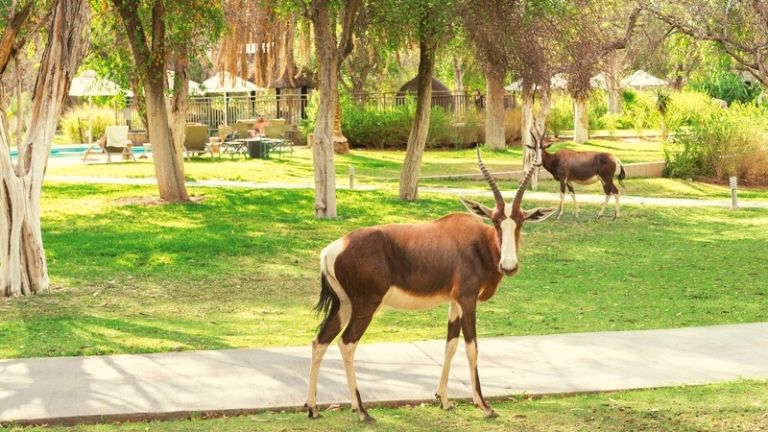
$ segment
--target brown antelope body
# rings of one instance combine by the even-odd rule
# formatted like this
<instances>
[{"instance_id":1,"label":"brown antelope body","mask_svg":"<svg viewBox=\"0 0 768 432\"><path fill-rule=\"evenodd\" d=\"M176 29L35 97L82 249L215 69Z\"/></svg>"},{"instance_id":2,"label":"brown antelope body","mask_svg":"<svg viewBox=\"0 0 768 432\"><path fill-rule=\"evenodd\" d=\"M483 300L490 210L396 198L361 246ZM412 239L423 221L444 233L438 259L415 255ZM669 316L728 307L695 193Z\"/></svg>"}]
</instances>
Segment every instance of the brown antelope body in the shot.
<instances>
[{"instance_id":1,"label":"brown antelope body","mask_svg":"<svg viewBox=\"0 0 768 432\"><path fill-rule=\"evenodd\" d=\"M503 275L514 275L519 269L517 254L521 227L526 220L539 221L546 219L554 211L537 209L526 212L520 206L525 187L533 172L532 168L525 176L512 202L506 203L492 178L483 165L478 150L478 164L495 195L496 205L493 209L467 199L460 199L473 214L450 214L434 221L418 224L395 224L359 229L328 245L321 253L321 295L316 309L325 314L312 345L312 358L306 407L310 418L320 417L316 398L317 382L321 361L330 343L341 333L339 344L346 372L352 407L364 422L372 420L365 409L357 386L354 365L355 348L380 306L417 310L449 302L448 330L443 368L436 395L445 410L452 407L447 395L447 382L452 358L457 348L459 334L463 333L469 362L474 403L489 416L497 415L483 398L477 372L476 303L492 298ZM494 226L486 225L478 216L490 219Z\"/></svg>"},{"instance_id":2,"label":"brown antelope body","mask_svg":"<svg viewBox=\"0 0 768 432\"><path fill-rule=\"evenodd\" d=\"M535 139L536 144L541 148L541 164L560 184L560 203L558 208L557 219L561 217L564 210L564 195L567 188L573 200L575 217L579 217L579 208L573 187L573 183L586 185L601 181L605 195L605 199L600 210L597 215L597 220L602 216L612 194L615 200L615 208L614 219L620 216L619 202L620 198L620 191L613 182L613 177L618 176L619 183L624 187L623 179L627 176L619 159L610 153L602 152L581 152L565 149L560 150L553 154L545 151L552 143L544 144L542 139Z\"/></svg>"}]
</instances>

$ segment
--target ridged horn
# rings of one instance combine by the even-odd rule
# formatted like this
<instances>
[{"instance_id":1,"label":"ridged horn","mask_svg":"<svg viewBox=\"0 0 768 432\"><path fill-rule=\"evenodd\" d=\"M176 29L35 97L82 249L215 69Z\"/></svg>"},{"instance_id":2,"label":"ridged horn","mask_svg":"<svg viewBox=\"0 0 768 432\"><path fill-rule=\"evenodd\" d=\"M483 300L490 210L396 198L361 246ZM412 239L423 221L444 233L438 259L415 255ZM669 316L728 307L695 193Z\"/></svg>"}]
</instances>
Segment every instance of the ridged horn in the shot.
<instances>
[{"instance_id":1,"label":"ridged horn","mask_svg":"<svg viewBox=\"0 0 768 432\"><path fill-rule=\"evenodd\" d=\"M481 158L479 146L475 148L477 152L478 165L484 177L490 186L492 191L498 208L503 209L505 205L503 197L495 181L485 166Z\"/></svg>"},{"instance_id":2,"label":"ridged horn","mask_svg":"<svg viewBox=\"0 0 768 432\"><path fill-rule=\"evenodd\" d=\"M532 164L528 171L526 173L522 180L516 193L513 202L513 208L518 208L520 207L525 190L536 169L541 165L539 164Z\"/></svg>"}]
</instances>

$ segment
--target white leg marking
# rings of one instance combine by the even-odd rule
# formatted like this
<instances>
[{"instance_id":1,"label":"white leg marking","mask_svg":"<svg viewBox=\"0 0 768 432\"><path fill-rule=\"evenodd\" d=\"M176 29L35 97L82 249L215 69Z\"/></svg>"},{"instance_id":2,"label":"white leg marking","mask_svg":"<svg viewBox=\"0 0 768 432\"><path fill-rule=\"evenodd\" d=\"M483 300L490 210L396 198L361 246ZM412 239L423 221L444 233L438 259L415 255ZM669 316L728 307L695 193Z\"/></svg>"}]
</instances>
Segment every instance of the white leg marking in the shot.
<instances>
[{"instance_id":1,"label":"white leg marking","mask_svg":"<svg viewBox=\"0 0 768 432\"><path fill-rule=\"evenodd\" d=\"M309 381L308 395L306 405L310 412L310 416L314 418L319 417L319 412L317 409L317 403L316 399L318 376L321 363L329 344L320 344L315 341L314 340L312 348L312 357Z\"/></svg>"},{"instance_id":2,"label":"white leg marking","mask_svg":"<svg viewBox=\"0 0 768 432\"><path fill-rule=\"evenodd\" d=\"M473 401L478 407L483 407L483 403L482 399L479 394L477 386L478 382L477 371L477 363L478 353L477 346L475 340L470 342L466 342L466 353L469 361L470 377L472 385L473 395Z\"/></svg>"},{"instance_id":3,"label":"white leg marking","mask_svg":"<svg viewBox=\"0 0 768 432\"><path fill-rule=\"evenodd\" d=\"M575 217L578 218L579 216L580 211L578 203L575 196L575 192L570 192L574 205L575 209Z\"/></svg>"},{"instance_id":4,"label":"white leg marking","mask_svg":"<svg viewBox=\"0 0 768 432\"><path fill-rule=\"evenodd\" d=\"M556 219L559 219L561 216L564 210L564 194L562 191L560 194L560 203L558 209L558 213L556 217Z\"/></svg>"},{"instance_id":5,"label":"white leg marking","mask_svg":"<svg viewBox=\"0 0 768 432\"><path fill-rule=\"evenodd\" d=\"M459 332L456 336L446 341L444 360L441 376L437 392L437 395L440 399L442 408L447 410L453 408L453 404L449 400L447 394L447 386L453 355L454 357L459 341ZM460 326L459 320L461 316L461 308L457 303L451 302L449 305L449 322L456 322L456 326Z\"/></svg>"},{"instance_id":6,"label":"white leg marking","mask_svg":"<svg viewBox=\"0 0 768 432\"><path fill-rule=\"evenodd\" d=\"M614 195L616 208L615 209L615 214L614 219L619 217L620 215L620 208L619 204L620 198L620 194L616 194Z\"/></svg>"},{"instance_id":7,"label":"white leg marking","mask_svg":"<svg viewBox=\"0 0 768 432\"><path fill-rule=\"evenodd\" d=\"M351 397L351 408L354 410L359 412L360 408L356 393L357 389L356 376L354 366L354 359L357 343L344 344L341 338L340 338L338 343L343 360L349 389Z\"/></svg>"},{"instance_id":8,"label":"white leg marking","mask_svg":"<svg viewBox=\"0 0 768 432\"><path fill-rule=\"evenodd\" d=\"M610 194L606 194L605 197L604 201L598 214L597 215L597 219L599 219L603 214L608 202L609 202L610 198Z\"/></svg>"}]
</instances>

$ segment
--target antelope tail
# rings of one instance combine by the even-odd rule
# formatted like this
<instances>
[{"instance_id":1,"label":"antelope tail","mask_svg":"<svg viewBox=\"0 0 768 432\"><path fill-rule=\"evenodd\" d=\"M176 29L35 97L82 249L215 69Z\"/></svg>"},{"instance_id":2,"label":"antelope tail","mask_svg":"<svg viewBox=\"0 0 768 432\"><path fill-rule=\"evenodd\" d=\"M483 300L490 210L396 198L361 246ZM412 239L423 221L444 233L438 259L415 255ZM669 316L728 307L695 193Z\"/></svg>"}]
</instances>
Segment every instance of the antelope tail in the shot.
<instances>
[{"instance_id":1,"label":"antelope tail","mask_svg":"<svg viewBox=\"0 0 768 432\"><path fill-rule=\"evenodd\" d=\"M623 165L619 162L620 171L618 176L619 182L619 184L623 187L621 188L627 189L627 188L623 180L626 178L625 170L624 169Z\"/></svg>"},{"instance_id":2,"label":"antelope tail","mask_svg":"<svg viewBox=\"0 0 768 432\"><path fill-rule=\"evenodd\" d=\"M321 276L321 288L320 297L318 302L314 309L318 314L323 314L323 319L317 328L319 329L325 326L329 320L333 318L338 313L340 306L340 300L329 284L326 273L322 271Z\"/></svg>"}]
</instances>

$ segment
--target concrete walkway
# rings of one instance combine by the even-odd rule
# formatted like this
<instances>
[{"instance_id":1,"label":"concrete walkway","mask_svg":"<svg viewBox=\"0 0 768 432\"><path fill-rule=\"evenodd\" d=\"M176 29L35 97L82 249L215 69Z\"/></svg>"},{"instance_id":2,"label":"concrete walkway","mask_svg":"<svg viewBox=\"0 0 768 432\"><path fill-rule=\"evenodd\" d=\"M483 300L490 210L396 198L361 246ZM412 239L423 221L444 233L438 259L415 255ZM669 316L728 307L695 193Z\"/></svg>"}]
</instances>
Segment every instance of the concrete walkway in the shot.
<instances>
[{"instance_id":1,"label":"concrete walkway","mask_svg":"<svg viewBox=\"0 0 768 432\"><path fill-rule=\"evenodd\" d=\"M0 421L47 422L152 416L172 416L179 413L300 407L304 404L310 353L309 346L293 348L228 350L134 355L22 359L0 361ZM481 376L486 396L584 392L710 383L741 378L768 379L768 323L646 331L609 332L479 339ZM358 384L364 400L369 403L399 401L428 401L433 399L439 377L444 347L444 340L407 343L362 344L357 351ZM333 346L328 352L321 372L318 395L321 404L349 402L344 372L337 347ZM471 396L467 362L461 346L454 360L449 388L450 398L467 398Z\"/></svg>"}]
</instances>

